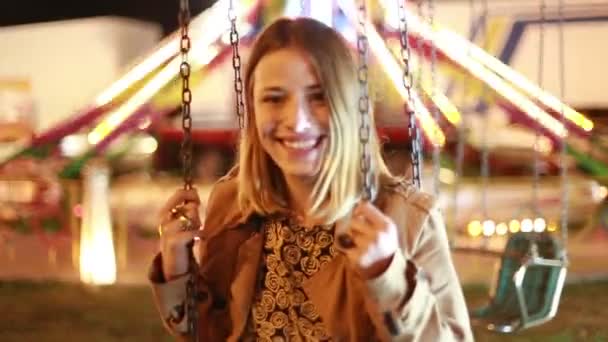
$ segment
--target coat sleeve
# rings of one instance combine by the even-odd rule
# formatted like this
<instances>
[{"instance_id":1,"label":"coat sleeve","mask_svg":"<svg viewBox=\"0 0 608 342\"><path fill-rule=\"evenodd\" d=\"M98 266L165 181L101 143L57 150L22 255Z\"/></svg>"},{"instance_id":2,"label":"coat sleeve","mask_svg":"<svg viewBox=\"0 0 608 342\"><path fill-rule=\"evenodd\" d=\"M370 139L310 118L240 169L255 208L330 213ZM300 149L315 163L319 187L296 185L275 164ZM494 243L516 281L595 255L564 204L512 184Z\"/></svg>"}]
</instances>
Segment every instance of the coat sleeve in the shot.
<instances>
[{"instance_id":1,"label":"coat sleeve","mask_svg":"<svg viewBox=\"0 0 608 342\"><path fill-rule=\"evenodd\" d=\"M187 324L186 299L186 285L190 275L187 274L169 281L165 280L162 269L162 256L159 252L155 257L150 268L148 276L152 289L154 301L164 325L168 332L179 340L186 341L188 330ZM199 284L199 288L203 293L205 289L204 284ZM210 298L210 296L202 294L201 298ZM201 305L206 306L202 302Z\"/></svg>"},{"instance_id":2,"label":"coat sleeve","mask_svg":"<svg viewBox=\"0 0 608 342\"><path fill-rule=\"evenodd\" d=\"M154 301L166 329L179 340L187 340L188 329L187 324L188 320L186 306L186 288L189 274L167 281L162 270L162 256L159 252L154 258L149 270L148 279L152 289ZM222 211L217 208L225 204L219 199L224 191L222 187L230 177L226 176L218 181L214 186L208 198L205 219L205 227L204 236L195 244L194 251L199 258L202 271L208 261L205 255L209 237L222 228L217 222L222 219ZM198 273L197 286L197 303L199 318L199 333L204 335L204 340L219 340L218 337L209 337L215 334L219 334L223 331L218 327L201 327L200 325L212 321L215 316L214 310L221 302L215 300L210 284L205 281L204 271Z\"/></svg>"},{"instance_id":3,"label":"coat sleeve","mask_svg":"<svg viewBox=\"0 0 608 342\"><path fill-rule=\"evenodd\" d=\"M440 211L430 196L416 191L406 202L407 210L401 210L405 215L399 221L406 224L401 229L405 230L401 250L395 254L391 263L383 274L367 283L369 289L377 310L384 314L383 327L385 336L392 336L392 341L473 341L468 312L461 287L453 263L447 238L445 225Z\"/></svg>"}]
</instances>

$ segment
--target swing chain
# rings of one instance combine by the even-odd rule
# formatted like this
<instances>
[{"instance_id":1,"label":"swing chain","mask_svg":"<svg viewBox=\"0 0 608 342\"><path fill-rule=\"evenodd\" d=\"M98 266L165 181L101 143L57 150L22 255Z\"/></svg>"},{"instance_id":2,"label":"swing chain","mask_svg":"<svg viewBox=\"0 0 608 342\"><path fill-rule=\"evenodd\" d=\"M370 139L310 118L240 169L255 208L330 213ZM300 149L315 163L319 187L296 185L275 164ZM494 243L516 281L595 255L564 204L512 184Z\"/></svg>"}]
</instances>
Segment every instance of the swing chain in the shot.
<instances>
[{"instance_id":1,"label":"swing chain","mask_svg":"<svg viewBox=\"0 0 608 342\"><path fill-rule=\"evenodd\" d=\"M428 0L427 7L429 22L432 31L431 46L431 68L430 72L431 76L430 93L430 97L434 99L436 94L436 89L437 83L436 76L437 54L437 49L435 41L435 5L434 0ZM440 188L440 182L439 177L441 166L441 153L440 146L435 142L433 152L433 173L434 177L433 182L433 194L437 197L439 196ZM431 104L431 110L434 120L437 124L437 125L434 131L435 138L437 138L439 127L440 118L439 115L439 110L434 101Z\"/></svg>"},{"instance_id":2,"label":"swing chain","mask_svg":"<svg viewBox=\"0 0 608 342\"><path fill-rule=\"evenodd\" d=\"M488 91L488 87L484 82L481 91L481 113L483 117L481 123L481 171L481 202L482 222L485 222L488 218L488 203L487 205L490 170L489 155L490 153L488 144L489 122L489 117L490 113L489 108L489 101L487 101ZM482 42L482 47L484 51L489 51L488 20L488 13L489 13L487 0L482 0L480 5L482 5L480 22Z\"/></svg>"},{"instance_id":3,"label":"swing chain","mask_svg":"<svg viewBox=\"0 0 608 342\"><path fill-rule=\"evenodd\" d=\"M540 166L541 163L539 154L540 148L540 130L539 113L537 112L534 118L534 128L533 165L533 182L532 207L533 213L536 217L540 217L539 198ZM544 61L545 39L546 4L544 0L540 0L540 6L539 10L540 14L538 44L539 45L538 64L537 82L540 88L543 89L544 79ZM540 112L542 109L538 108Z\"/></svg>"},{"instance_id":4,"label":"swing chain","mask_svg":"<svg viewBox=\"0 0 608 342\"><path fill-rule=\"evenodd\" d=\"M360 95L358 104L358 108L360 116L360 124L359 133L362 152L360 164L364 192L363 197L368 200L372 198L372 187L371 158L369 148L369 142L371 134L370 121L370 102L368 84L369 73L368 64L368 42L366 34L366 13L365 0L359 1L358 12L358 20L359 28L357 38L357 46L359 61L358 76L358 80L360 88Z\"/></svg>"},{"instance_id":5,"label":"swing chain","mask_svg":"<svg viewBox=\"0 0 608 342\"><path fill-rule=\"evenodd\" d=\"M191 130L192 126L191 107L192 94L189 85L191 71L191 67L188 61L188 54L191 46L191 42L188 31L190 19L189 0L180 0L180 10L178 18L180 25L181 38L180 43L180 50L182 61L180 65L180 74L182 81L182 96L181 100L182 126L184 135L181 147L181 152L183 167L184 187L189 190L192 186L192 145Z\"/></svg>"},{"instance_id":6,"label":"swing chain","mask_svg":"<svg viewBox=\"0 0 608 342\"><path fill-rule=\"evenodd\" d=\"M408 39L408 30L405 5L405 1L399 1L400 31L400 39L401 55L403 66L402 82L406 89L407 93L406 113L409 118L409 125L408 127L411 140L412 178L414 185L421 188L421 139L419 130L416 121L415 108L412 93L413 77L410 69L411 51Z\"/></svg>"},{"instance_id":7,"label":"swing chain","mask_svg":"<svg viewBox=\"0 0 608 342\"><path fill-rule=\"evenodd\" d=\"M188 55L191 45L188 29L189 29L190 17L189 0L180 0L180 9L178 17L181 32L180 49L182 60L180 67L180 75L182 79L182 127L184 135L181 147L181 151L183 163L184 183L185 189L192 189L192 136L191 131L192 127L191 108L192 93L189 87L189 79L191 71L190 65L188 61ZM198 333L197 328L198 316L197 303L198 273L197 264L192 253L190 253L189 268L189 277L186 286L186 305L188 330L192 337L192 341L198 341Z\"/></svg>"},{"instance_id":8,"label":"swing chain","mask_svg":"<svg viewBox=\"0 0 608 342\"><path fill-rule=\"evenodd\" d=\"M567 152L566 140L567 134L567 130L565 135L560 136L560 157L561 183L562 191L561 200L560 227L562 235L562 257L564 261L568 262L567 248L568 234L569 194L568 169L566 164ZM560 98L565 101L565 67L564 32L563 28L564 22L564 18L563 14L564 4L563 0L559 0L557 12L558 14L558 45L559 67ZM566 127L565 109L562 101L560 108L560 119L563 126Z\"/></svg>"},{"instance_id":9,"label":"swing chain","mask_svg":"<svg viewBox=\"0 0 608 342\"><path fill-rule=\"evenodd\" d=\"M235 8L232 0L230 0L228 15L231 27L230 30L230 43L232 47L232 64L234 72L234 79L235 101L236 111L238 119L238 124L240 129L244 129L245 125L245 117L244 92L243 81L241 75L241 58L239 50L239 42L240 40L237 28L237 17Z\"/></svg>"},{"instance_id":10,"label":"swing chain","mask_svg":"<svg viewBox=\"0 0 608 342\"><path fill-rule=\"evenodd\" d=\"M422 92L422 80L425 72L422 61L418 65L418 69L416 75L412 75L414 82L412 83L414 88L421 92ZM413 42L411 47L415 50L422 50L424 46L424 39L421 35L417 35ZM424 13L423 2L426 0L416 1L416 8L418 17L422 20L424 19Z\"/></svg>"},{"instance_id":11,"label":"swing chain","mask_svg":"<svg viewBox=\"0 0 608 342\"><path fill-rule=\"evenodd\" d=\"M457 133L456 160L455 172L456 176L453 184L452 203L453 203L452 214L452 223L454 227L458 227L458 218L460 210L459 203L460 205L459 196L461 179L463 178L464 170L465 142L468 124L468 116L463 112L459 126L458 124ZM461 103L463 108L468 108L467 95L467 89L470 82L470 76L464 72L461 79L462 83ZM468 0L468 19L471 23L474 10L474 0ZM467 46L466 56L470 58L472 43L468 43ZM472 42L474 36L471 29L469 36Z\"/></svg>"}]
</instances>

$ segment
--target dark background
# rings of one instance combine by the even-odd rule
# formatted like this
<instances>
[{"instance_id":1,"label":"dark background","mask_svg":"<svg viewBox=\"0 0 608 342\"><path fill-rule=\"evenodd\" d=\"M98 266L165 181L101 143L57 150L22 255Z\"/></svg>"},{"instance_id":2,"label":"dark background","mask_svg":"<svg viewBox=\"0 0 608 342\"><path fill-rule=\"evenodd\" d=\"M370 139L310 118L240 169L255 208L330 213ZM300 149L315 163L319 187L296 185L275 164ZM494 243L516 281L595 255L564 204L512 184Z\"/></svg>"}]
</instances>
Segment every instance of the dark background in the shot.
<instances>
[{"instance_id":1,"label":"dark background","mask_svg":"<svg viewBox=\"0 0 608 342\"><path fill-rule=\"evenodd\" d=\"M21 0L0 0L0 26L7 26L41 22L110 15L126 17L160 23L167 34L177 28L177 17L179 6L179 0L51 0L37 0L33 1ZM214 0L190 0L190 8L193 16L213 4Z\"/></svg>"}]
</instances>

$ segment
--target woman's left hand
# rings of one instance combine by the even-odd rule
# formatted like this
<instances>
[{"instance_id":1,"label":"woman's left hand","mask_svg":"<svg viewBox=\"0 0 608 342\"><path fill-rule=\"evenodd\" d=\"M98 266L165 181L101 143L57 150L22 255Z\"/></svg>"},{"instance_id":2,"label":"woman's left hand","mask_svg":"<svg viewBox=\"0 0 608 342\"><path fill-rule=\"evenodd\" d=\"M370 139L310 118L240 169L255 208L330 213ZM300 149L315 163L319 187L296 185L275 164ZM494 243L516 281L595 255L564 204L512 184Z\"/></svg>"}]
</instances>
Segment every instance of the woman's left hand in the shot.
<instances>
[{"instance_id":1,"label":"woman's left hand","mask_svg":"<svg viewBox=\"0 0 608 342\"><path fill-rule=\"evenodd\" d=\"M340 248L351 262L358 267L358 269L363 276L368 279L374 278L382 274L388 267L394 255L399 249L399 242L398 231L396 225L391 218L387 216L383 213L370 202L365 201L359 203L353 211L351 219L338 226L337 231L338 235L343 234L347 234L355 244L352 248Z\"/></svg>"}]
</instances>

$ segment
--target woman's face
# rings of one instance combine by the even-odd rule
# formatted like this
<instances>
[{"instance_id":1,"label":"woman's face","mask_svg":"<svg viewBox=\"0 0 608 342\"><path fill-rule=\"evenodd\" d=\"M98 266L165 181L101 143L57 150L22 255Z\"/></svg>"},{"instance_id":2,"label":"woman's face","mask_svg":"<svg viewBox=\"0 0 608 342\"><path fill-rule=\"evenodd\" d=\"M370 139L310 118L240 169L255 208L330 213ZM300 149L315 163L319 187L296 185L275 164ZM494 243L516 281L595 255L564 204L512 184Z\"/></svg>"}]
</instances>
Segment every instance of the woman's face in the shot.
<instances>
[{"instance_id":1,"label":"woman's face","mask_svg":"<svg viewBox=\"0 0 608 342\"><path fill-rule=\"evenodd\" d=\"M269 53L261 58L254 72L253 103L256 129L263 148L281 170L285 177L303 177L308 178L316 176L319 172L326 153L329 130L330 107L325 97L325 92L307 54L292 48L284 48Z\"/></svg>"}]
</instances>

